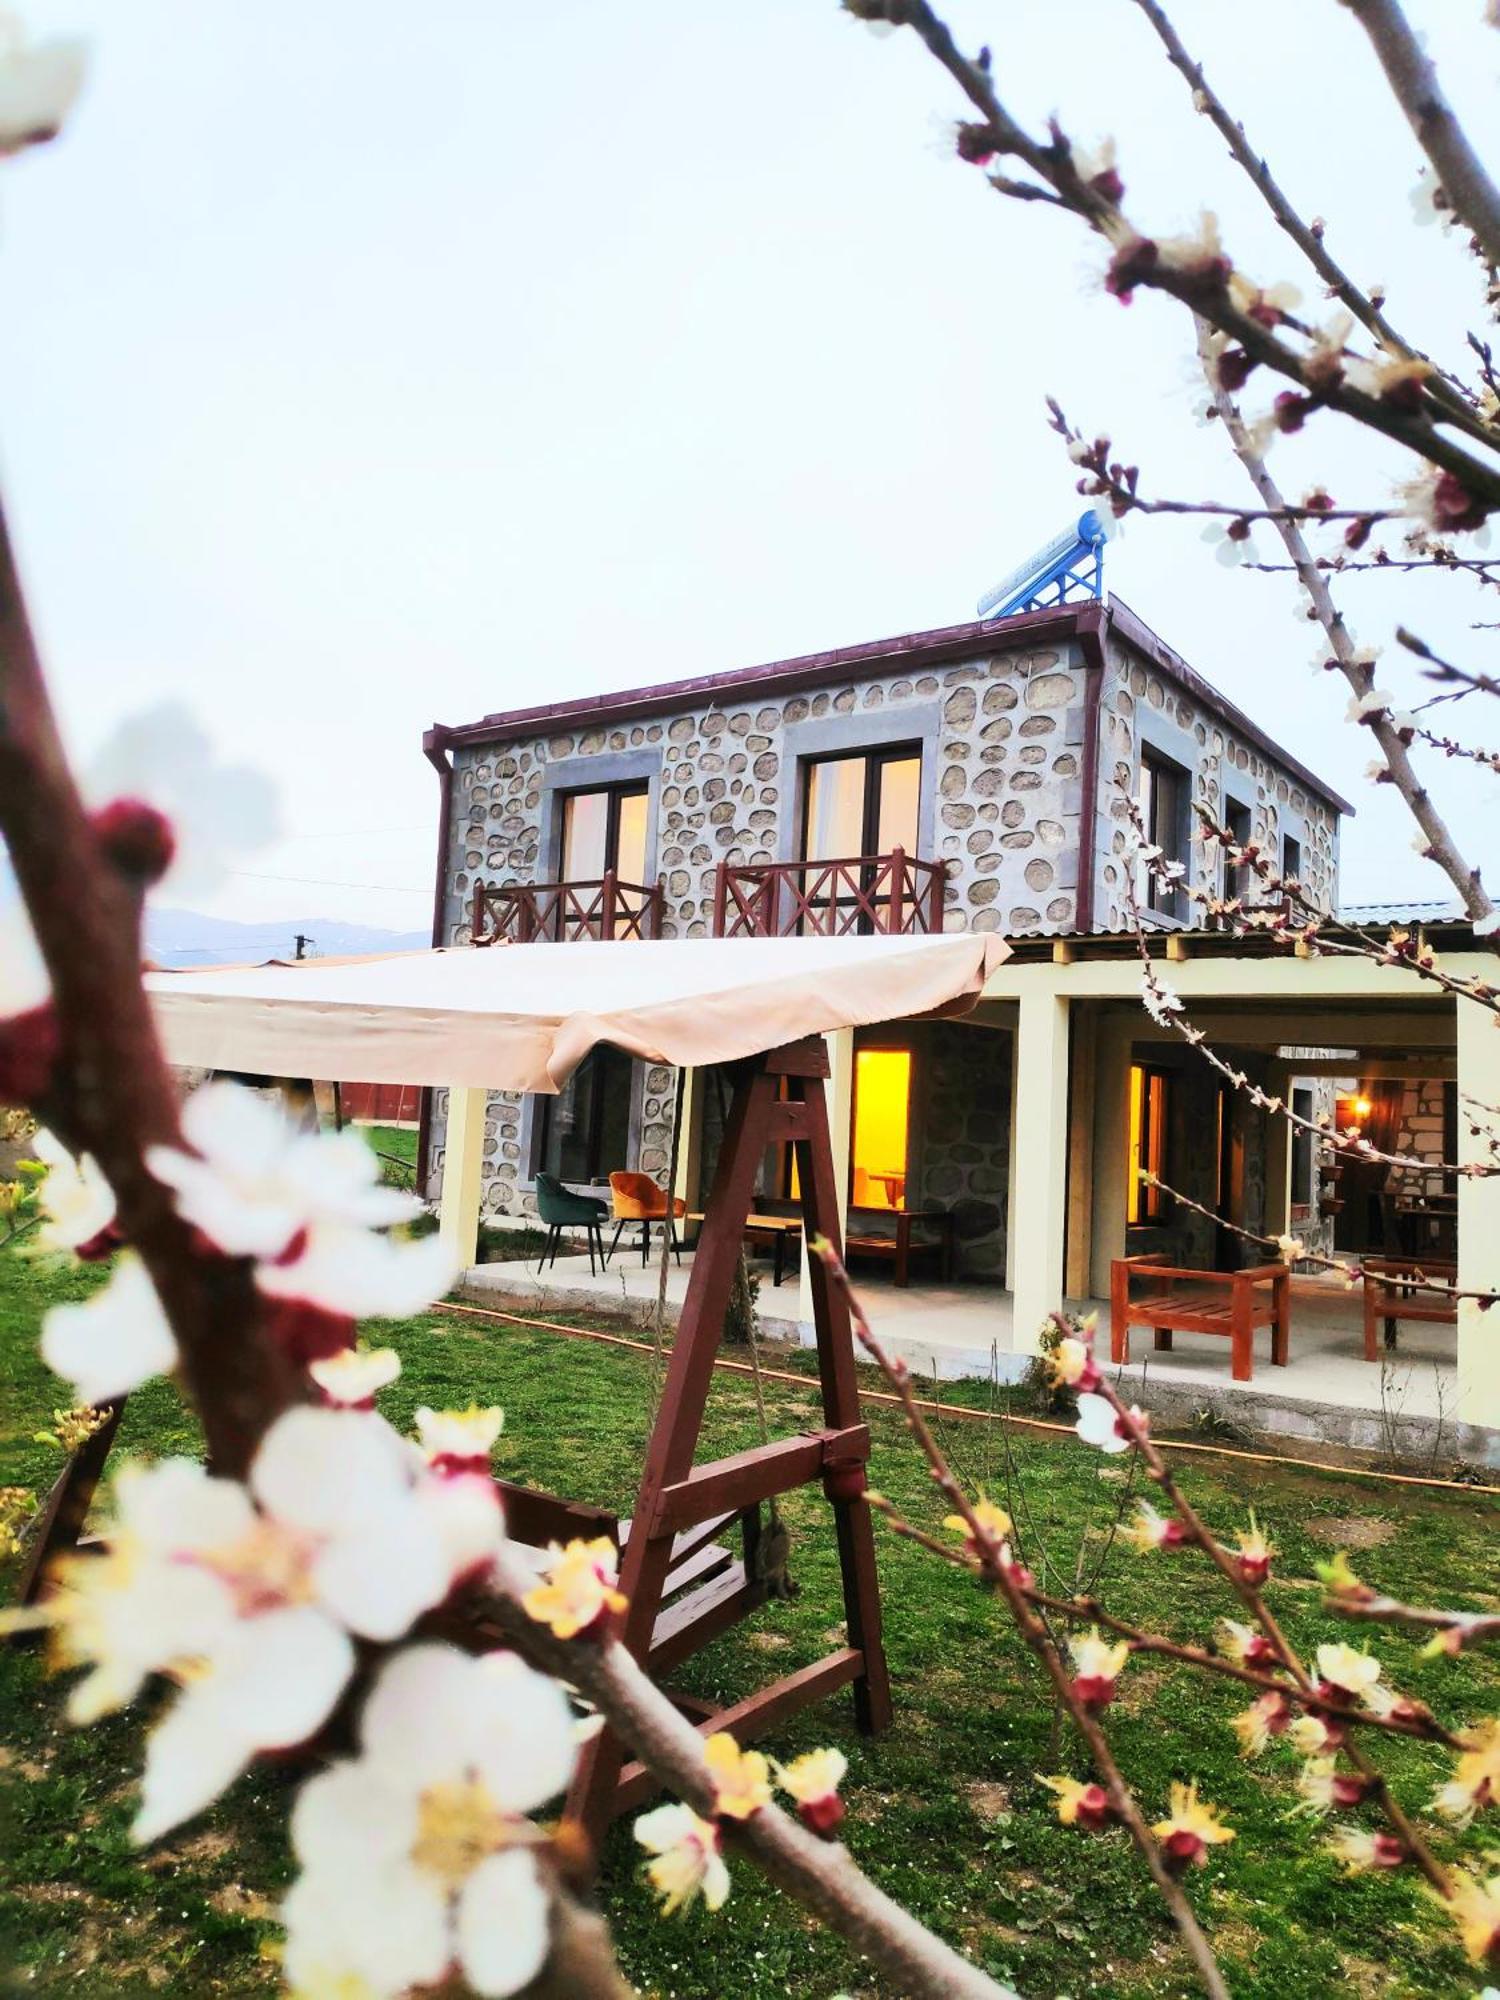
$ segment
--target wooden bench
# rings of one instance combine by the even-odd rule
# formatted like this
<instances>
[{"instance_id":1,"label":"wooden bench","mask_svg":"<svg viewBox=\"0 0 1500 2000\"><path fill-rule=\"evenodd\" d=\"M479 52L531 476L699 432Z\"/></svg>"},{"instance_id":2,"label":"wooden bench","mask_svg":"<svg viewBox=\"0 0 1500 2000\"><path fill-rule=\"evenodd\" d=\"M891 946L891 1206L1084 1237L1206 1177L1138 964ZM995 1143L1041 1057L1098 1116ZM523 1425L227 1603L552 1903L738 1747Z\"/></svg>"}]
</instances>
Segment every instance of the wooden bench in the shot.
<instances>
[{"instance_id":1,"label":"wooden bench","mask_svg":"<svg viewBox=\"0 0 1500 2000\"><path fill-rule=\"evenodd\" d=\"M1366 1361L1373 1362L1379 1358L1377 1322L1384 1320L1386 1346L1395 1347L1398 1321L1402 1319L1457 1325L1457 1264L1443 1260L1369 1257L1360 1260L1364 1275L1364 1349Z\"/></svg>"},{"instance_id":2,"label":"wooden bench","mask_svg":"<svg viewBox=\"0 0 1500 2000\"><path fill-rule=\"evenodd\" d=\"M845 1245L846 1255L879 1257L894 1260L894 1284L900 1288L908 1288L910 1281L910 1263L913 1256L936 1253L939 1263L939 1276L944 1283L952 1280L954 1256L954 1219L950 1211L911 1211L901 1210L890 1213L895 1226L893 1235L877 1234L868 1220L859 1221L851 1213ZM918 1222L936 1233L930 1236L913 1239L911 1226Z\"/></svg>"},{"instance_id":3,"label":"wooden bench","mask_svg":"<svg viewBox=\"0 0 1500 2000\"><path fill-rule=\"evenodd\" d=\"M1236 1382L1253 1379L1253 1334L1258 1327L1272 1327L1272 1361L1277 1366L1288 1365L1290 1268L1278 1263L1223 1273L1169 1266L1144 1255L1111 1261L1111 1356L1116 1364L1129 1363L1129 1330L1133 1324L1153 1327L1156 1350L1171 1350L1174 1331L1202 1332L1227 1337L1231 1343L1231 1376ZM1137 1295L1132 1289L1137 1280L1150 1287Z\"/></svg>"}]
</instances>

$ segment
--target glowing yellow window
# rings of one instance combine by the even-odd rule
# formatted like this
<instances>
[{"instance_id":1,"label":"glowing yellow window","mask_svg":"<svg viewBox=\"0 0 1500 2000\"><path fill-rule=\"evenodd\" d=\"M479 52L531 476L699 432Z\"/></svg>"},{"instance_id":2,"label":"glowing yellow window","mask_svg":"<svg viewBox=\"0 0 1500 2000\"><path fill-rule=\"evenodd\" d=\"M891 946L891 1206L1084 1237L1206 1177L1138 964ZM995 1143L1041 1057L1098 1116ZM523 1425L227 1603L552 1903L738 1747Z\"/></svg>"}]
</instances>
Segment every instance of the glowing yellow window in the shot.
<instances>
[{"instance_id":1,"label":"glowing yellow window","mask_svg":"<svg viewBox=\"0 0 1500 2000\"><path fill-rule=\"evenodd\" d=\"M856 1053L850 1202L856 1207L898 1210L906 1206L906 1192L912 1058L910 1050L863 1049Z\"/></svg>"},{"instance_id":2,"label":"glowing yellow window","mask_svg":"<svg viewBox=\"0 0 1500 2000\"><path fill-rule=\"evenodd\" d=\"M1167 1177L1168 1076L1162 1071L1133 1065L1130 1072L1129 1181L1128 1221L1133 1225L1156 1223L1165 1216L1167 1192L1157 1183Z\"/></svg>"}]
</instances>

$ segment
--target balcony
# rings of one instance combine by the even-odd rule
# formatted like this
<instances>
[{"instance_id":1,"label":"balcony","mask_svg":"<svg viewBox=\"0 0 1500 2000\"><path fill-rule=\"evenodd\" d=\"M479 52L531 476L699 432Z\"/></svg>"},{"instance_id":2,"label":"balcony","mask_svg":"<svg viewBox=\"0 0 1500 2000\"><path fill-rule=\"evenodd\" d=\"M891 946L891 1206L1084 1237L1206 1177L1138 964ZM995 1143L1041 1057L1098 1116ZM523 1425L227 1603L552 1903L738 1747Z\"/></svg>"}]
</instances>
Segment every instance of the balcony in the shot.
<instances>
[{"instance_id":1,"label":"balcony","mask_svg":"<svg viewBox=\"0 0 1500 2000\"><path fill-rule=\"evenodd\" d=\"M654 939L660 936L663 902L661 887L620 881L610 870L600 880L538 884L475 885L471 908L471 940L474 945L614 939Z\"/></svg>"},{"instance_id":2,"label":"balcony","mask_svg":"<svg viewBox=\"0 0 1500 2000\"><path fill-rule=\"evenodd\" d=\"M887 854L836 860L743 864L720 863L716 882L714 934L718 937L934 933L942 931L946 872L942 864L914 859L898 847Z\"/></svg>"}]
</instances>

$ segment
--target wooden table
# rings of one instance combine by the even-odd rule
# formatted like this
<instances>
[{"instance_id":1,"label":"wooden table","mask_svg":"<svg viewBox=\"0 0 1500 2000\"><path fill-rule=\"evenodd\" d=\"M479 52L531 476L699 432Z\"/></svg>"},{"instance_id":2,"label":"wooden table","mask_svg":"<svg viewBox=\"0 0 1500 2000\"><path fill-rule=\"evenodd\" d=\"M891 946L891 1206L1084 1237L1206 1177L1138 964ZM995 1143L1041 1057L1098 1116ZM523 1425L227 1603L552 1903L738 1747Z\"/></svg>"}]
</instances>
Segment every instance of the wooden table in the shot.
<instances>
[{"instance_id":1,"label":"wooden table","mask_svg":"<svg viewBox=\"0 0 1500 2000\"><path fill-rule=\"evenodd\" d=\"M773 1287L779 1287L785 1274L787 1245L789 1240L795 1242L802 1234L803 1225L801 1216L752 1213L745 1218L744 1232L746 1240L763 1248L766 1240L770 1238L773 1260Z\"/></svg>"},{"instance_id":2,"label":"wooden table","mask_svg":"<svg viewBox=\"0 0 1500 2000\"><path fill-rule=\"evenodd\" d=\"M952 1281L954 1261L954 1219L951 1212L938 1210L918 1211L892 1211L895 1232L889 1236L874 1233L868 1220L861 1222L851 1217L845 1245L846 1254L884 1257L894 1261L894 1283L899 1288L909 1288L911 1256L934 1251L939 1257L939 1276L944 1283ZM912 1240L912 1224L920 1224L936 1233L931 1238Z\"/></svg>"},{"instance_id":3,"label":"wooden table","mask_svg":"<svg viewBox=\"0 0 1500 2000\"><path fill-rule=\"evenodd\" d=\"M1379 1359L1377 1324L1383 1320L1386 1347L1395 1348L1398 1322L1402 1319L1447 1324L1457 1324L1457 1264L1435 1259L1365 1257L1360 1260L1364 1275L1364 1351L1367 1362Z\"/></svg>"}]
</instances>

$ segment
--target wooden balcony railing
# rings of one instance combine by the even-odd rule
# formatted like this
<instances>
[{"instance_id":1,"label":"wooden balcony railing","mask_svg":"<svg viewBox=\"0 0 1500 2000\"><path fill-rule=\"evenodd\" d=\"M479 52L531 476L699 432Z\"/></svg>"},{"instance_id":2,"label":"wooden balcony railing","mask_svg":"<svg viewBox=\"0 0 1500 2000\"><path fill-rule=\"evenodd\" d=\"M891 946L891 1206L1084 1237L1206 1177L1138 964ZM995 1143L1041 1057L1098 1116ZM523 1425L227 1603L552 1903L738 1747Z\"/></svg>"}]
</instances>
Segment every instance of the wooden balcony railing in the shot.
<instances>
[{"instance_id":1,"label":"wooden balcony railing","mask_svg":"<svg viewBox=\"0 0 1500 2000\"><path fill-rule=\"evenodd\" d=\"M536 884L475 885L471 909L471 941L476 945L546 941L561 942L591 939L653 939L660 936L663 902L662 887L620 881L612 870L598 880Z\"/></svg>"},{"instance_id":2,"label":"wooden balcony railing","mask_svg":"<svg viewBox=\"0 0 1500 2000\"><path fill-rule=\"evenodd\" d=\"M885 855L833 860L744 864L721 863L716 875L715 936L839 935L866 932L893 934L934 933L942 931L946 872L942 864L918 860L898 848Z\"/></svg>"}]
</instances>

